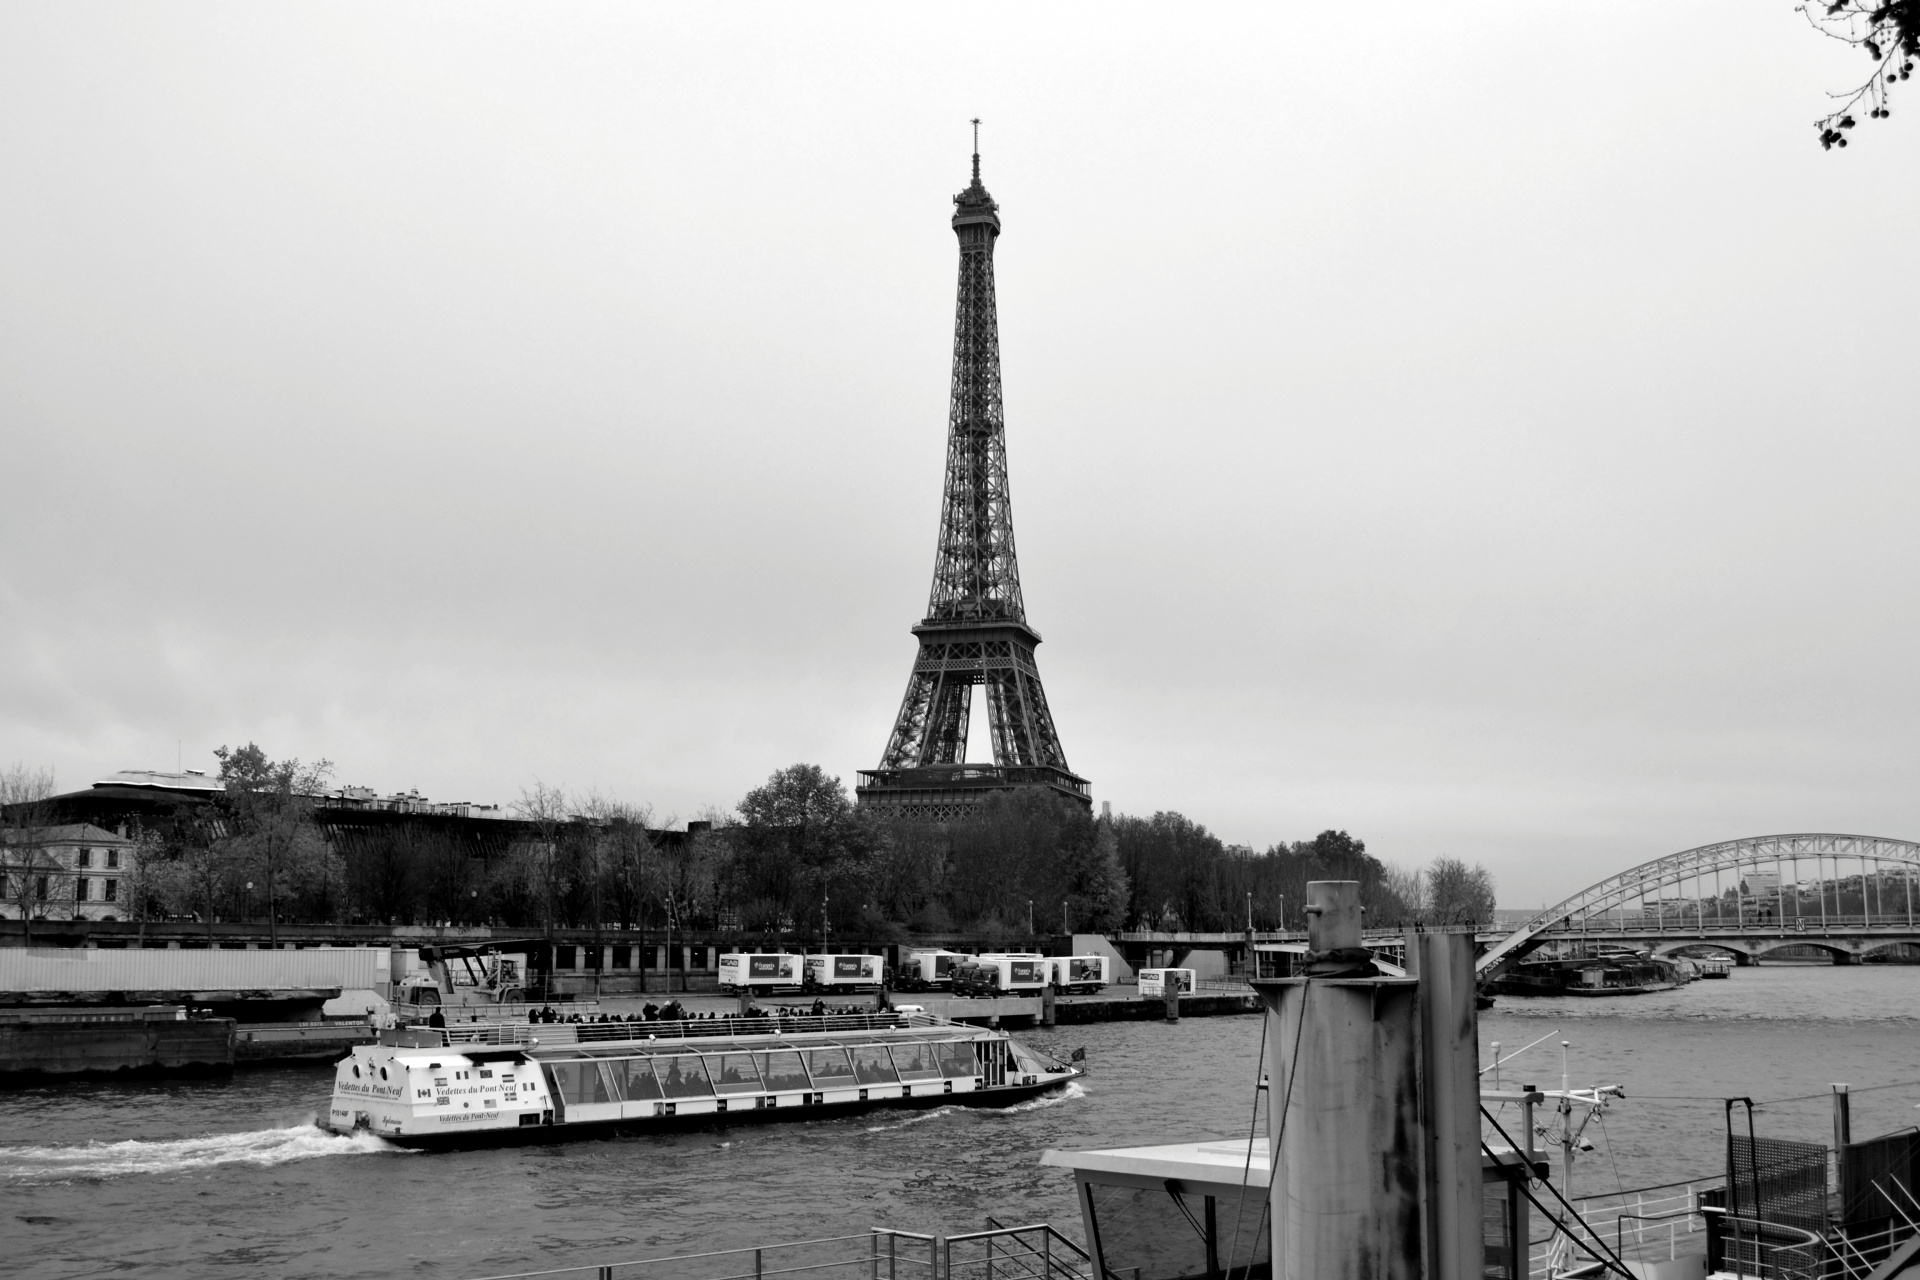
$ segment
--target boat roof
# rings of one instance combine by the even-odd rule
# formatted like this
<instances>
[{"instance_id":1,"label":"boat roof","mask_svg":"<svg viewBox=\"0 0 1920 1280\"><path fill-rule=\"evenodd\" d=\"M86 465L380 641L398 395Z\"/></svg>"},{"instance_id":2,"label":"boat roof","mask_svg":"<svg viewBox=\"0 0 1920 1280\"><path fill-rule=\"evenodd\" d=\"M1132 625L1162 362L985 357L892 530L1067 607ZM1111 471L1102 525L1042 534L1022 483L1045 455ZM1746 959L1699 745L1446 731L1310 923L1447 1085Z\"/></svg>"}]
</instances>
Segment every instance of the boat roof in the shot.
<instances>
[{"instance_id":1,"label":"boat roof","mask_svg":"<svg viewBox=\"0 0 1920 1280\"><path fill-rule=\"evenodd\" d=\"M536 1059L600 1058L810 1049L1006 1038L1004 1032L955 1022L924 1013L885 1016L847 1015L810 1020L825 1024L816 1028L775 1025L753 1030L718 1030L715 1021L552 1024L505 1023L461 1024L437 1032L437 1043L394 1045L404 1057L484 1054L497 1059L503 1050Z\"/></svg>"},{"instance_id":2,"label":"boat roof","mask_svg":"<svg viewBox=\"0 0 1920 1280\"><path fill-rule=\"evenodd\" d=\"M1114 1174L1164 1181L1169 1179L1188 1182L1242 1184L1264 1188L1270 1184L1270 1157L1267 1137L1256 1137L1250 1140L1228 1138L1164 1145L1072 1151L1046 1150L1041 1157L1041 1164L1072 1169L1077 1173Z\"/></svg>"}]
</instances>

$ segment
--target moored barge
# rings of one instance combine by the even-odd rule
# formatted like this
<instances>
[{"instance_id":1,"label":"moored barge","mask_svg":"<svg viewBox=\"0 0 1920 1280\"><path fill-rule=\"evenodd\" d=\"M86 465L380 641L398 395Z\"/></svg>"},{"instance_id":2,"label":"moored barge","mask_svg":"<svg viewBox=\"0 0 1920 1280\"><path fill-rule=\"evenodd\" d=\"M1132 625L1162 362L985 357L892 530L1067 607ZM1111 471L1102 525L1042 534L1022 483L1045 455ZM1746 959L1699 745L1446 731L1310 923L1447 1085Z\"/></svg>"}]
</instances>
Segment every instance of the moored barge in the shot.
<instances>
[{"instance_id":1,"label":"moored barge","mask_svg":"<svg viewBox=\"0 0 1920 1280\"><path fill-rule=\"evenodd\" d=\"M706 1123L820 1118L872 1109L947 1105L996 1106L1025 1100L1081 1075L1082 1070L1025 1046L1001 1030L968 1026L924 1014L892 1013L704 1019L675 1022L471 1025L393 1030L339 1062L326 1126L337 1132L367 1131L404 1146L482 1146L604 1133L614 1128L643 1131Z\"/></svg>"}]
</instances>

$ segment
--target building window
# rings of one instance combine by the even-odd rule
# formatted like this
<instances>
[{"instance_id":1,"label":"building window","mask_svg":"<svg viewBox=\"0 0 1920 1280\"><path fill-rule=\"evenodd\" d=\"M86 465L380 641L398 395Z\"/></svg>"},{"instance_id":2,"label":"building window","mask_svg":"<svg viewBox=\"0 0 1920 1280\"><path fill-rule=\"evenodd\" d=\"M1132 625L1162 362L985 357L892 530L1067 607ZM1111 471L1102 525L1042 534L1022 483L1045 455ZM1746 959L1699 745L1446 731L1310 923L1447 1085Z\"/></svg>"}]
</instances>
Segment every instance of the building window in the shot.
<instances>
[{"instance_id":1,"label":"building window","mask_svg":"<svg viewBox=\"0 0 1920 1280\"><path fill-rule=\"evenodd\" d=\"M120 865L120 851L116 849L110 849L106 851L106 862L105 864L108 869L118 869Z\"/></svg>"},{"instance_id":2,"label":"building window","mask_svg":"<svg viewBox=\"0 0 1920 1280\"><path fill-rule=\"evenodd\" d=\"M89 878L84 877L77 877L75 883L75 897L77 901L84 902L89 900L91 895Z\"/></svg>"},{"instance_id":3,"label":"building window","mask_svg":"<svg viewBox=\"0 0 1920 1280\"><path fill-rule=\"evenodd\" d=\"M576 948L569 946L556 946L554 963L556 969L573 970L576 966L575 954Z\"/></svg>"},{"instance_id":4,"label":"building window","mask_svg":"<svg viewBox=\"0 0 1920 1280\"><path fill-rule=\"evenodd\" d=\"M75 864L76 868L86 868L91 866L91 859L92 851L87 848L81 848L77 850Z\"/></svg>"},{"instance_id":5,"label":"building window","mask_svg":"<svg viewBox=\"0 0 1920 1280\"><path fill-rule=\"evenodd\" d=\"M104 882L104 901L111 902L117 901L117 878L107 878Z\"/></svg>"},{"instance_id":6,"label":"building window","mask_svg":"<svg viewBox=\"0 0 1920 1280\"><path fill-rule=\"evenodd\" d=\"M618 946L611 947L612 955L612 962L611 967L615 969L631 969L633 948L629 946Z\"/></svg>"},{"instance_id":7,"label":"building window","mask_svg":"<svg viewBox=\"0 0 1920 1280\"><path fill-rule=\"evenodd\" d=\"M48 899L50 886L49 877L44 874L35 878L35 895L38 900L44 901Z\"/></svg>"}]
</instances>

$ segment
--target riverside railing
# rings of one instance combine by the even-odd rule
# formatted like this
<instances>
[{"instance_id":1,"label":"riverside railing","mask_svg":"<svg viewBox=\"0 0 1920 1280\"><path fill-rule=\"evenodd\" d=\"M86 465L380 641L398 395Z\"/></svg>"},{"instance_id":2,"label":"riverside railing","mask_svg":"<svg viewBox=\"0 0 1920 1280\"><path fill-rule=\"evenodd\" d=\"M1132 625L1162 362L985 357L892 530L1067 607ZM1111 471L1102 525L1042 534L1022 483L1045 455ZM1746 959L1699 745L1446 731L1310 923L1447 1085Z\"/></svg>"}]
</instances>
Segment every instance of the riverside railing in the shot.
<instances>
[{"instance_id":1,"label":"riverside railing","mask_svg":"<svg viewBox=\"0 0 1920 1280\"><path fill-rule=\"evenodd\" d=\"M497 1274L480 1280L783 1280L791 1276L809 1280L1092 1280L1091 1262L1084 1247L1045 1223L945 1236L877 1228L863 1234L682 1255Z\"/></svg>"},{"instance_id":2,"label":"riverside railing","mask_svg":"<svg viewBox=\"0 0 1920 1280\"><path fill-rule=\"evenodd\" d=\"M1700 1208L1700 1192L1719 1185L1719 1180L1696 1180L1626 1190L1574 1199L1578 1220L1570 1224L1577 1238L1605 1253L1607 1248L1632 1261L1659 1261L1676 1257L1707 1229ZM1545 1215L1535 1214L1531 1224L1537 1236L1530 1244L1530 1277L1552 1277L1581 1272L1592 1260L1591 1255L1572 1243Z\"/></svg>"}]
</instances>

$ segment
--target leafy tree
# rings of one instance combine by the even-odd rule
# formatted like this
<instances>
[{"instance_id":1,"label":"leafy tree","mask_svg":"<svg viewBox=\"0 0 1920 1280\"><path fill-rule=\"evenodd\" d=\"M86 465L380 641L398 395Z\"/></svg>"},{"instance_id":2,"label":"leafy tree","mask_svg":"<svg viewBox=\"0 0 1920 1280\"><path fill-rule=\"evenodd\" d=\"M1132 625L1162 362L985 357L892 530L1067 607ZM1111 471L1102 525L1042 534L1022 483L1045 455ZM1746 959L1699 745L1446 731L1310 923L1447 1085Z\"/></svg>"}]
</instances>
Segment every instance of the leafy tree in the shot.
<instances>
[{"instance_id":1,"label":"leafy tree","mask_svg":"<svg viewBox=\"0 0 1920 1280\"><path fill-rule=\"evenodd\" d=\"M322 792L333 767L325 759L308 766L294 759L273 762L254 742L240 748L216 748L224 791L227 831L211 851L230 862L223 878L256 877L265 893L270 940L277 945L277 922L283 913L327 919L334 914L343 880L337 860L312 819L313 800Z\"/></svg>"},{"instance_id":2,"label":"leafy tree","mask_svg":"<svg viewBox=\"0 0 1920 1280\"><path fill-rule=\"evenodd\" d=\"M811 764L797 764L772 774L766 783L748 793L737 806L740 821L726 830L724 839L731 854L727 871L729 896L736 902L761 900L795 921L817 919L822 910L842 928L856 921L872 901L870 873L883 836L873 817L855 808L840 780Z\"/></svg>"}]
</instances>

